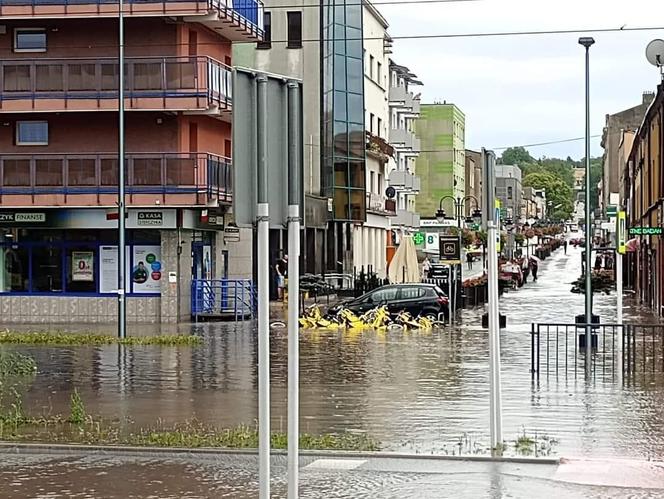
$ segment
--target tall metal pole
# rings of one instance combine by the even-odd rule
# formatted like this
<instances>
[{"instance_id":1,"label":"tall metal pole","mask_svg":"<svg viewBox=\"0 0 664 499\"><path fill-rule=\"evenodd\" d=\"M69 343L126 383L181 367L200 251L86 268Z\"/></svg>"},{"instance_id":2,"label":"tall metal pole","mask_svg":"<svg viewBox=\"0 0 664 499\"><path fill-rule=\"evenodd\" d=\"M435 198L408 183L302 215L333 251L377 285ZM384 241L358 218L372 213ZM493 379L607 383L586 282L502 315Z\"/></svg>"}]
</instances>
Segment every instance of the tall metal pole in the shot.
<instances>
[{"instance_id":1,"label":"tall metal pole","mask_svg":"<svg viewBox=\"0 0 664 499\"><path fill-rule=\"evenodd\" d=\"M119 39L118 58L118 181L118 280L118 338L126 338L126 295L125 290L126 280L125 276L126 266L125 220L125 159L124 102L124 37L123 0L118 0L119 11L118 16L119 23L118 32Z\"/></svg>"},{"instance_id":2,"label":"tall metal pole","mask_svg":"<svg viewBox=\"0 0 664 499\"><path fill-rule=\"evenodd\" d=\"M617 215L616 238L615 236L616 244L616 288L617 302L616 306L617 316L617 323L620 327L623 323L623 257L625 250L625 224L626 216L624 211L619 207ZM619 329L619 335L616 341L616 350L615 354L617 369L616 367L617 380L621 382L623 373L623 359L622 338L625 330Z\"/></svg>"},{"instance_id":3,"label":"tall metal pole","mask_svg":"<svg viewBox=\"0 0 664 499\"><path fill-rule=\"evenodd\" d=\"M498 265L497 242L500 235L497 224L499 217L496 213L495 202L495 179L494 175L495 159L494 153L483 149L484 167L485 176L484 183L486 190L485 202L487 239L488 247L488 309L490 377L490 434L491 448L496 449L502 442L502 404L501 400L500 349L499 301L498 280Z\"/></svg>"},{"instance_id":4,"label":"tall metal pole","mask_svg":"<svg viewBox=\"0 0 664 499\"><path fill-rule=\"evenodd\" d=\"M259 437L259 499L270 499L270 387L269 364L269 215L268 192L267 147L267 92L268 78L264 75L260 75L256 78L257 84L257 211L258 303L258 415Z\"/></svg>"},{"instance_id":5,"label":"tall metal pole","mask_svg":"<svg viewBox=\"0 0 664 499\"><path fill-rule=\"evenodd\" d=\"M586 227L585 248L585 315L586 325L585 332L586 348L585 365L586 377L590 379L592 372L592 283L591 258L592 243L590 195L591 191L590 186L591 182L590 159L590 106L589 57L589 49L595 42L593 38L589 37L583 37L579 39L579 43L585 47L585 168L586 172L585 193L585 223Z\"/></svg>"},{"instance_id":6,"label":"tall metal pole","mask_svg":"<svg viewBox=\"0 0 664 499\"><path fill-rule=\"evenodd\" d=\"M288 448L288 499L298 499L299 465L299 275L300 231L301 167L300 156L302 148L300 142L301 133L300 116L300 95L298 83L288 82L288 130L289 164L288 195L289 199L288 238L288 250L289 254L288 273L289 278L288 291L288 430L287 438Z\"/></svg>"}]
</instances>

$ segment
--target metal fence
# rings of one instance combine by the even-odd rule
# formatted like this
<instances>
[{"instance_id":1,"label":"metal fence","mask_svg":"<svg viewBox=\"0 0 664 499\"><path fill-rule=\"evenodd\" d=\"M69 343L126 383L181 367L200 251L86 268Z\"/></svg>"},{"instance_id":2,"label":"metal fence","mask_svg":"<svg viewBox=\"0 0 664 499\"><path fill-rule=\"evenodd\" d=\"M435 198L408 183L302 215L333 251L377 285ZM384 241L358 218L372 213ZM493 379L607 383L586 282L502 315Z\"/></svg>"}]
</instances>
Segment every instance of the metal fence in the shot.
<instances>
[{"instance_id":1,"label":"metal fence","mask_svg":"<svg viewBox=\"0 0 664 499\"><path fill-rule=\"evenodd\" d=\"M651 372L664 372L664 324L652 325L622 324L593 324L591 335L592 356L591 361L593 375L615 375L620 367L619 360L622 356L623 373L628 374ZM542 323L533 323L531 329L531 373L533 378L542 376L583 376L585 372L586 346L586 324Z\"/></svg>"},{"instance_id":2,"label":"metal fence","mask_svg":"<svg viewBox=\"0 0 664 499\"><path fill-rule=\"evenodd\" d=\"M249 279L219 279L215 280L203 279L192 279L191 306L192 316L195 320L204 319L220 319L245 320L254 318L256 310L256 295L253 281Z\"/></svg>"}]
</instances>

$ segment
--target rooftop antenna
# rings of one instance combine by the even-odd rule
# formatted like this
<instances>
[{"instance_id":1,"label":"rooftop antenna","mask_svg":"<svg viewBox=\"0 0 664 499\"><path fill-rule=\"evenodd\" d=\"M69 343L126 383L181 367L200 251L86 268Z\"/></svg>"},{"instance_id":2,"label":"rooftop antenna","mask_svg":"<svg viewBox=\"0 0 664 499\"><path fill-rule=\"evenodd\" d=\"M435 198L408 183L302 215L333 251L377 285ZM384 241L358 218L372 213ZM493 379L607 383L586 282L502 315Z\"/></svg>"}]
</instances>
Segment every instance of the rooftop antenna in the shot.
<instances>
[{"instance_id":1,"label":"rooftop antenna","mask_svg":"<svg viewBox=\"0 0 664 499\"><path fill-rule=\"evenodd\" d=\"M646 57L649 63L659 68L662 81L664 81L664 40L660 39L655 39L649 43L646 49Z\"/></svg>"}]
</instances>

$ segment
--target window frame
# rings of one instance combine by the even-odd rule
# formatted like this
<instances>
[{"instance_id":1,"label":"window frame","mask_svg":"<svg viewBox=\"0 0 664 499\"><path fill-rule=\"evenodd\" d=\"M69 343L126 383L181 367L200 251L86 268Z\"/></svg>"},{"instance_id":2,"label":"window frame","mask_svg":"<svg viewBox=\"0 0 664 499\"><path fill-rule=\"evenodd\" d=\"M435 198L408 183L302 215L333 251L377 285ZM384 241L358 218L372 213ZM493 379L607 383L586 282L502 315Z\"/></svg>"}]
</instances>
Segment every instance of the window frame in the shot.
<instances>
[{"instance_id":1,"label":"window frame","mask_svg":"<svg viewBox=\"0 0 664 499\"><path fill-rule=\"evenodd\" d=\"M256 48L262 50L271 49L272 45L272 36L271 38L272 26L271 11L263 11L263 31L264 35L262 40L258 42Z\"/></svg>"},{"instance_id":2,"label":"window frame","mask_svg":"<svg viewBox=\"0 0 664 499\"><path fill-rule=\"evenodd\" d=\"M47 120L17 120L15 127L15 142L17 146L49 146L49 129ZM46 142L34 142L22 141L20 138L20 125L23 123L41 123L46 125Z\"/></svg>"},{"instance_id":3,"label":"window frame","mask_svg":"<svg viewBox=\"0 0 664 499\"><path fill-rule=\"evenodd\" d=\"M302 11L287 11L287 49L298 49L302 48ZM299 25L294 22L296 19L299 20ZM292 34L292 30L298 31L297 33L293 32ZM290 36L293 34L299 36Z\"/></svg>"},{"instance_id":4,"label":"window frame","mask_svg":"<svg viewBox=\"0 0 664 499\"><path fill-rule=\"evenodd\" d=\"M48 39L47 32L46 28L36 27L16 27L13 31L13 44L12 48L14 53L43 53L47 52L48 43ZM44 33L44 48L18 48L18 37L20 32L29 33Z\"/></svg>"}]
</instances>

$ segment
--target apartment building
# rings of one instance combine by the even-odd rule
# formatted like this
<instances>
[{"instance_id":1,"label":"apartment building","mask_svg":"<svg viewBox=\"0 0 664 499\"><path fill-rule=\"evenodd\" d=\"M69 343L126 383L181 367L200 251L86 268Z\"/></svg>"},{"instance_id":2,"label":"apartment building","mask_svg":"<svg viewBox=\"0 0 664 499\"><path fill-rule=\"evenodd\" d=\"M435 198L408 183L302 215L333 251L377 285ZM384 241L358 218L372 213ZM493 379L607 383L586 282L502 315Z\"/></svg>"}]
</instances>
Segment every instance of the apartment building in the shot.
<instances>
[{"instance_id":1,"label":"apartment building","mask_svg":"<svg viewBox=\"0 0 664 499\"><path fill-rule=\"evenodd\" d=\"M443 102L439 104L422 104L422 117L416 124L417 136L421 141L423 151L417 161L418 172L422 179L422 188L416 204L418 211L425 216L433 216L438 209L440 200L446 196L442 206L446 214L456 214L455 202L451 198L458 200L465 196L465 170L466 166L465 155L465 115L455 104Z\"/></svg>"},{"instance_id":2,"label":"apartment building","mask_svg":"<svg viewBox=\"0 0 664 499\"><path fill-rule=\"evenodd\" d=\"M0 307L6 322L113 322L117 316L118 223L117 218L118 167L118 3L79 0L74 4L65 0L17 0L2 6L0 40L3 53L0 98L0 260ZM135 322L174 322L190 319L191 278L223 277L233 273L233 242L224 243L223 232L232 200L231 121L232 111L231 42L262 39L262 5L256 0L246 0L234 7L211 1L145 1L123 5L125 40L125 156L127 221L127 320Z\"/></svg>"},{"instance_id":3,"label":"apartment building","mask_svg":"<svg viewBox=\"0 0 664 499\"><path fill-rule=\"evenodd\" d=\"M521 215L522 203L522 173L520 168L515 165L495 165L496 198L501 201L501 218L504 220L510 219L516 224Z\"/></svg>"},{"instance_id":4,"label":"apartment building","mask_svg":"<svg viewBox=\"0 0 664 499\"><path fill-rule=\"evenodd\" d=\"M482 167L482 156L480 152L470 150L466 149L465 154L465 193L466 201L464 205L464 217L472 217L474 210L478 209L483 210L482 191L483 186Z\"/></svg>"}]
</instances>

